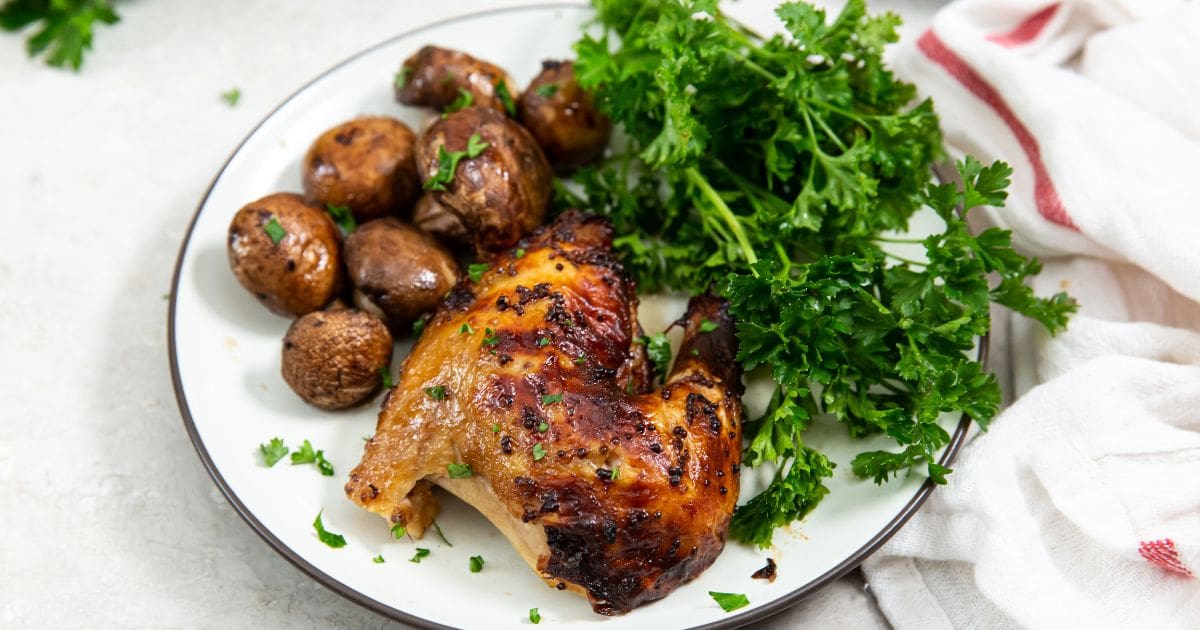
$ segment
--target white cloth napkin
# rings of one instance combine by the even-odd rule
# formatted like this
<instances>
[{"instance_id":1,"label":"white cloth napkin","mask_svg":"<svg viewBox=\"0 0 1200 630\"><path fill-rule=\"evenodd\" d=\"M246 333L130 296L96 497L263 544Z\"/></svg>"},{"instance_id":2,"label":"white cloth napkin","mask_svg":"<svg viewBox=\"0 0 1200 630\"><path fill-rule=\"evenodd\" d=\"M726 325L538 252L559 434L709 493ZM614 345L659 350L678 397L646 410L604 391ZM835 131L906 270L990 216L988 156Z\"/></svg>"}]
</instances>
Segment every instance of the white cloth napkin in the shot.
<instances>
[{"instance_id":1,"label":"white cloth napkin","mask_svg":"<svg viewBox=\"0 0 1200 630\"><path fill-rule=\"evenodd\" d=\"M960 453L949 480L895 538L863 566L883 611L896 628L1200 628L1200 414L1200 3L1135 0L959 0L938 13L930 30L898 52L897 72L934 98L951 152L1007 161L1017 170L1007 207L987 212L988 221L1014 230L1017 244L1047 262L1034 286L1045 295L1065 288L1078 298L1082 310L1056 338L1020 317L999 317L992 364L1017 400Z\"/></svg>"}]
</instances>

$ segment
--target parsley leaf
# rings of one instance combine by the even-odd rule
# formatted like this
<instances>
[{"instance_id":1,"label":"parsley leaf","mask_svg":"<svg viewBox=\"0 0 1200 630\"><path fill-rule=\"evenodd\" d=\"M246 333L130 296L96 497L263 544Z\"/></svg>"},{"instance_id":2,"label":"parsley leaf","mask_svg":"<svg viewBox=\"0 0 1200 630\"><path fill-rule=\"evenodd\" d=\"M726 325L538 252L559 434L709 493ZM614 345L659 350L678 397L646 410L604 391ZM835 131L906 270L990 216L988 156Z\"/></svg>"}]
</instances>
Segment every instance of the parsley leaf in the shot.
<instances>
[{"instance_id":1,"label":"parsley leaf","mask_svg":"<svg viewBox=\"0 0 1200 630\"><path fill-rule=\"evenodd\" d=\"M348 206L338 206L331 204L326 204L326 211L339 227L344 235L348 235L356 229L357 225L356 221Z\"/></svg>"},{"instance_id":2,"label":"parsley leaf","mask_svg":"<svg viewBox=\"0 0 1200 630\"><path fill-rule=\"evenodd\" d=\"M343 535L327 531L324 526L322 520L322 516L323 510L320 510L313 523L314 528L320 541L328 546L332 548L338 548L345 547L347 543Z\"/></svg>"},{"instance_id":3,"label":"parsley leaf","mask_svg":"<svg viewBox=\"0 0 1200 630\"><path fill-rule=\"evenodd\" d=\"M474 98L470 92L463 88L459 88L459 96L446 107L441 118L446 118L449 114L474 105Z\"/></svg>"},{"instance_id":4,"label":"parsley leaf","mask_svg":"<svg viewBox=\"0 0 1200 630\"><path fill-rule=\"evenodd\" d=\"M479 573L482 569L484 565L484 561L482 556L472 556L469 560L469 568L470 572L475 573Z\"/></svg>"},{"instance_id":5,"label":"parsley leaf","mask_svg":"<svg viewBox=\"0 0 1200 630\"><path fill-rule=\"evenodd\" d=\"M395 539L400 539L404 537L407 533L406 527L400 523L396 523L390 530L392 534Z\"/></svg>"},{"instance_id":6,"label":"parsley leaf","mask_svg":"<svg viewBox=\"0 0 1200 630\"><path fill-rule=\"evenodd\" d=\"M516 104L513 97L508 88L505 81L501 80L495 87L495 94L500 100L509 116L516 116L517 112Z\"/></svg>"},{"instance_id":7,"label":"parsley leaf","mask_svg":"<svg viewBox=\"0 0 1200 630\"><path fill-rule=\"evenodd\" d=\"M487 142L483 142L479 134L475 133L469 137L466 150L462 151L447 152L444 145L438 146L438 170L435 175L424 182L423 186L426 190L441 191L446 190L446 185L453 181L459 163L464 157L469 159L477 157L490 146Z\"/></svg>"},{"instance_id":8,"label":"parsley leaf","mask_svg":"<svg viewBox=\"0 0 1200 630\"><path fill-rule=\"evenodd\" d=\"M490 146L490 144L482 141L481 136L477 133L473 133L468 139L466 154L468 158L473 158L477 157Z\"/></svg>"},{"instance_id":9,"label":"parsley leaf","mask_svg":"<svg viewBox=\"0 0 1200 630\"><path fill-rule=\"evenodd\" d=\"M534 461L538 461L542 459L546 456L546 451L541 443L536 443L532 448L532 453Z\"/></svg>"},{"instance_id":10,"label":"parsley leaf","mask_svg":"<svg viewBox=\"0 0 1200 630\"><path fill-rule=\"evenodd\" d=\"M389 366L379 367L379 372L381 377L381 381L383 388L390 390L394 385L393 377L392 377Z\"/></svg>"},{"instance_id":11,"label":"parsley leaf","mask_svg":"<svg viewBox=\"0 0 1200 630\"><path fill-rule=\"evenodd\" d=\"M542 618L539 612L539 608L530 608L529 611L529 620L534 624L539 624Z\"/></svg>"},{"instance_id":12,"label":"parsley leaf","mask_svg":"<svg viewBox=\"0 0 1200 630\"><path fill-rule=\"evenodd\" d=\"M220 95L222 100L226 102L229 107L235 107L239 102L241 95L240 88L234 87Z\"/></svg>"},{"instance_id":13,"label":"parsley leaf","mask_svg":"<svg viewBox=\"0 0 1200 630\"><path fill-rule=\"evenodd\" d=\"M475 330L468 322L464 322L460 328L460 334L471 335L475 334Z\"/></svg>"},{"instance_id":14,"label":"parsley leaf","mask_svg":"<svg viewBox=\"0 0 1200 630\"><path fill-rule=\"evenodd\" d=\"M559 85L554 83L548 83L540 86L535 90L538 95L547 98L551 98L559 89Z\"/></svg>"},{"instance_id":15,"label":"parsley leaf","mask_svg":"<svg viewBox=\"0 0 1200 630\"><path fill-rule=\"evenodd\" d=\"M268 221L264 224L263 229L274 245L278 245L287 233L278 221L276 217L272 215Z\"/></svg>"},{"instance_id":16,"label":"parsley leaf","mask_svg":"<svg viewBox=\"0 0 1200 630\"><path fill-rule=\"evenodd\" d=\"M430 555L430 550L426 548L416 548L415 553L411 559L410 557L410 562L416 563L420 563L422 559Z\"/></svg>"},{"instance_id":17,"label":"parsley leaf","mask_svg":"<svg viewBox=\"0 0 1200 630\"><path fill-rule=\"evenodd\" d=\"M447 395L445 386L433 386L424 388L425 394L430 398L437 401L442 401L446 399Z\"/></svg>"},{"instance_id":18,"label":"parsley leaf","mask_svg":"<svg viewBox=\"0 0 1200 630\"><path fill-rule=\"evenodd\" d=\"M730 612L746 606L750 603L747 597L743 594L726 593L709 591L709 594L725 612Z\"/></svg>"},{"instance_id":19,"label":"parsley leaf","mask_svg":"<svg viewBox=\"0 0 1200 630\"><path fill-rule=\"evenodd\" d=\"M372 558L372 562L378 564L384 563L385 561L381 553L378 555Z\"/></svg>"},{"instance_id":20,"label":"parsley leaf","mask_svg":"<svg viewBox=\"0 0 1200 630\"><path fill-rule=\"evenodd\" d=\"M548 405L558 403L563 400L563 393L558 393L556 394L549 394L541 396L541 401L543 405Z\"/></svg>"},{"instance_id":21,"label":"parsley leaf","mask_svg":"<svg viewBox=\"0 0 1200 630\"><path fill-rule=\"evenodd\" d=\"M269 444L260 444L259 450L267 467L272 467L288 453L289 449L284 443L282 439L276 437L271 439Z\"/></svg>"},{"instance_id":22,"label":"parsley leaf","mask_svg":"<svg viewBox=\"0 0 1200 630\"><path fill-rule=\"evenodd\" d=\"M700 333L711 333L719 328L718 324L706 319L703 319L700 324L699 329Z\"/></svg>"},{"instance_id":23,"label":"parsley leaf","mask_svg":"<svg viewBox=\"0 0 1200 630\"><path fill-rule=\"evenodd\" d=\"M290 458L292 465L309 464L315 464L322 475L327 476L333 476L334 472L332 465L324 456L323 450L315 450L312 446L309 440L305 439L299 450L292 453Z\"/></svg>"},{"instance_id":24,"label":"parsley leaf","mask_svg":"<svg viewBox=\"0 0 1200 630\"><path fill-rule=\"evenodd\" d=\"M486 263L473 263L468 266L468 274L473 282L479 282L485 273L490 269L490 265Z\"/></svg>"},{"instance_id":25,"label":"parsley leaf","mask_svg":"<svg viewBox=\"0 0 1200 630\"><path fill-rule=\"evenodd\" d=\"M672 352L669 340L664 333L660 332L650 336L641 336L634 341L647 346L647 355L653 363L656 376L660 380L665 380L670 366Z\"/></svg>"},{"instance_id":26,"label":"parsley leaf","mask_svg":"<svg viewBox=\"0 0 1200 630\"><path fill-rule=\"evenodd\" d=\"M77 72L82 65L84 54L92 48L93 29L96 24L116 24L120 19L111 6L110 0L8 0L0 9L0 29L8 31L19 31L37 22L41 23L38 29L26 42L27 53L33 58L45 53L45 63L57 67L70 67Z\"/></svg>"},{"instance_id":27,"label":"parsley leaf","mask_svg":"<svg viewBox=\"0 0 1200 630\"><path fill-rule=\"evenodd\" d=\"M473 471L471 467L466 464L452 463L447 465L447 470L450 477L454 479L468 478L473 476Z\"/></svg>"}]
</instances>

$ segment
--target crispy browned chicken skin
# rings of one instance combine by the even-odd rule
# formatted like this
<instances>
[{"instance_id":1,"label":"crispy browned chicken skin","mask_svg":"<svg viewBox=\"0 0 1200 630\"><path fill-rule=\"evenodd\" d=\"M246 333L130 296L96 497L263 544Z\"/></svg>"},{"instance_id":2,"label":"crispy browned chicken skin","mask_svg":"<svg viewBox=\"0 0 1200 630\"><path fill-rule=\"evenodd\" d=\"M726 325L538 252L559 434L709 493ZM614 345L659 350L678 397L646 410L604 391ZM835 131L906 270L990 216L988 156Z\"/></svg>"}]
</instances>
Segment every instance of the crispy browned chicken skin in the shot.
<instances>
[{"instance_id":1,"label":"crispy browned chicken skin","mask_svg":"<svg viewBox=\"0 0 1200 630\"><path fill-rule=\"evenodd\" d=\"M571 211L530 237L520 250L499 255L480 282L459 284L441 305L404 364L401 379L384 403L376 431L345 488L350 499L421 536L438 508L429 484L437 484L468 502L490 518L549 585L585 594L598 614L618 614L664 596L708 567L722 550L738 492L742 407L733 325L721 300L710 296L694 298L683 321L685 339L673 370L662 388L651 392L651 366L634 338L639 332L634 287L610 252L612 229L605 220ZM452 479L448 464L470 466L470 478L457 465ZM705 319L717 326L708 333L701 331Z\"/></svg>"}]
</instances>

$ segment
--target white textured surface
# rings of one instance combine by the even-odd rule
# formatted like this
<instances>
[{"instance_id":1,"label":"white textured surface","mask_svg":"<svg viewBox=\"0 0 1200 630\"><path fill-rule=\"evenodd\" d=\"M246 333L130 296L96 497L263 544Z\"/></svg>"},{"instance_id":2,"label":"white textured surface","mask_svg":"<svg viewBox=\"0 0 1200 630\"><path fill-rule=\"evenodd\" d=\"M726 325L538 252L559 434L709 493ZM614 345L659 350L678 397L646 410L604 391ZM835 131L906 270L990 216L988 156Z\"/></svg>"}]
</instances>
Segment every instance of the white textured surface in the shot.
<instances>
[{"instance_id":1,"label":"white textured surface","mask_svg":"<svg viewBox=\"0 0 1200 630\"><path fill-rule=\"evenodd\" d=\"M78 76L25 59L22 38L0 35L0 191L0 416L0 505L6 518L0 552L0 627L177 627L384 626L389 622L337 596L295 570L256 536L227 505L193 452L175 407L166 359L166 292L180 238L206 186L232 148L275 104L328 66L380 40L444 17L529 2L402 3L379 0L339 3L336 15L330 3L224 0L207 2L129 2L118 4L124 21L96 33L96 50ZM767 623L768 628L832 623L834 627L886 627L859 580L848 577ZM936 1L872 2L877 9L905 5L911 23L923 24ZM769 15L770 3L735 4L734 12L759 25ZM242 89L242 101L232 110L218 96L233 85Z\"/></svg>"}]
</instances>

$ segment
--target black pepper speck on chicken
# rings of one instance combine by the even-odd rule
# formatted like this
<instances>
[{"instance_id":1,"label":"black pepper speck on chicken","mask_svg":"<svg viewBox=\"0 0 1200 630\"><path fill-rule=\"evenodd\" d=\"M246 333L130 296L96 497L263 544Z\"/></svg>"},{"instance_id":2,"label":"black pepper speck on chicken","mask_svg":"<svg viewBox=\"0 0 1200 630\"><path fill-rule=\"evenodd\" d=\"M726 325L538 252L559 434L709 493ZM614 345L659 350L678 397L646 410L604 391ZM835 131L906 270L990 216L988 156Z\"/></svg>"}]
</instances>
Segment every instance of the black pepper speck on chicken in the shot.
<instances>
[{"instance_id":1,"label":"black pepper speck on chicken","mask_svg":"<svg viewBox=\"0 0 1200 630\"><path fill-rule=\"evenodd\" d=\"M666 595L710 566L723 548L738 492L742 416L740 376L733 325L723 301L711 296L693 297L683 320L684 336L678 359L662 387L655 389L644 347L633 342L639 332L635 289L610 251L613 230L606 220L570 211L524 240L517 249L498 255L480 281L460 283L441 304L403 366L402 377L383 405L375 434L345 488L349 499L421 536L439 510L431 486L437 484L477 508L494 523L549 586L586 595L597 614L618 614ZM469 465L471 477L450 478L449 464Z\"/></svg>"}]
</instances>

